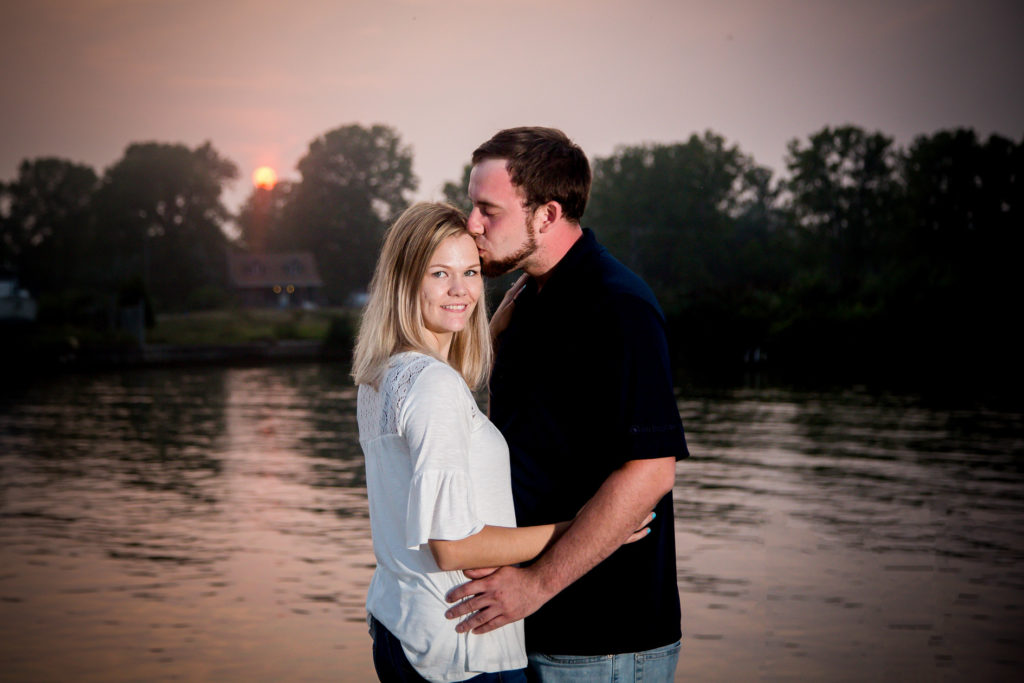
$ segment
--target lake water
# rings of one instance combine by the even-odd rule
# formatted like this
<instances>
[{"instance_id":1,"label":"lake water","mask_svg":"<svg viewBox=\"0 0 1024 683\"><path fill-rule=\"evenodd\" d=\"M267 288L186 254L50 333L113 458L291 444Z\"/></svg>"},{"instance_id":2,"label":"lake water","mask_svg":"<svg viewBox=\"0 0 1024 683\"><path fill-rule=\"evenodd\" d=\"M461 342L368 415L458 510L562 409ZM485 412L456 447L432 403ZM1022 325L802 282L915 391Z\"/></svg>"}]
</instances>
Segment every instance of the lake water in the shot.
<instances>
[{"instance_id":1,"label":"lake water","mask_svg":"<svg viewBox=\"0 0 1024 683\"><path fill-rule=\"evenodd\" d=\"M373 565L354 393L341 366L304 365L247 369L153 370L53 378L17 390L7 387L0 401L0 681L374 681L363 604ZM1016 680L1024 660L1024 416L1016 411L929 404L913 396L745 389L679 396L693 458L677 464L676 525L684 639L678 681L737 681Z\"/></svg>"}]
</instances>

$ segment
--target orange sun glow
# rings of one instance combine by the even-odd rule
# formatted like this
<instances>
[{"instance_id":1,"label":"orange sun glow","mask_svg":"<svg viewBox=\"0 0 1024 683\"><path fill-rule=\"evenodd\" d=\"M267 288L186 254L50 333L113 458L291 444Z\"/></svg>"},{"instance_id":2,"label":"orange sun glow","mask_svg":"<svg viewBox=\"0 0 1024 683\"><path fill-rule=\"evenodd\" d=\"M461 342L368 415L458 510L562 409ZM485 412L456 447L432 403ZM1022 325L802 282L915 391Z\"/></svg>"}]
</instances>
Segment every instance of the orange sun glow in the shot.
<instances>
[{"instance_id":1,"label":"orange sun glow","mask_svg":"<svg viewBox=\"0 0 1024 683\"><path fill-rule=\"evenodd\" d=\"M270 166L261 166L254 171L252 176L253 182L256 187L269 190L273 188L277 181L277 174Z\"/></svg>"}]
</instances>

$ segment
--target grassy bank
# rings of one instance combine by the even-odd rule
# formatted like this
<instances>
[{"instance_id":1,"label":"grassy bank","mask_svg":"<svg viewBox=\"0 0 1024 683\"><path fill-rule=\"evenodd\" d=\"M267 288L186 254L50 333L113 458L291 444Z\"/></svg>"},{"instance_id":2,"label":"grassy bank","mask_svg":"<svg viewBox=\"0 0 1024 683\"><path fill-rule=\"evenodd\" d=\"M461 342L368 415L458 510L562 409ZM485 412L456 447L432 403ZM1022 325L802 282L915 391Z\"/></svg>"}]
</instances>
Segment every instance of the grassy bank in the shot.
<instances>
[{"instance_id":1,"label":"grassy bank","mask_svg":"<svg viewBox=\"0 0 1024 683\"><path fill-rule=\"evenodd\" d=\"M347 330L353 331L358 320L358 312L347 309L318 309L310 311L290 309L233 309L177 314L163 314L157 316L155 327L146 331L147 344L186 345L220 345L246 343L260 341L307 340L327 341L332 334L338 334Z\"/></svg>"}]
</instances>

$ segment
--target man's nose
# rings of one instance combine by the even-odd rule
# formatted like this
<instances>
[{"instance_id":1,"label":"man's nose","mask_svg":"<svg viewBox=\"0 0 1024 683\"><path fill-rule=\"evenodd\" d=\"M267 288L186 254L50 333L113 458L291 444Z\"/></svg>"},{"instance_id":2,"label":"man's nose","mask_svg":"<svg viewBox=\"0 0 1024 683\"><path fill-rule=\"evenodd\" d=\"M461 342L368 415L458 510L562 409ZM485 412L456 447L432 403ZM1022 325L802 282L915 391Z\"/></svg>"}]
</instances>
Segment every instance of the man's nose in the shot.
<instances>
[{"instance_id":1,"label":"man's nose","mask_svg":"<svg viewBox=\"0 0 1024 683\"><path fill-rule=\"evenodd\" d=\"M482 222L480 220L480 209L474 208L470 213L467 220L467 228L470 234L475 237L480 236L484 233Z\"/></svg>"}]
</instances>

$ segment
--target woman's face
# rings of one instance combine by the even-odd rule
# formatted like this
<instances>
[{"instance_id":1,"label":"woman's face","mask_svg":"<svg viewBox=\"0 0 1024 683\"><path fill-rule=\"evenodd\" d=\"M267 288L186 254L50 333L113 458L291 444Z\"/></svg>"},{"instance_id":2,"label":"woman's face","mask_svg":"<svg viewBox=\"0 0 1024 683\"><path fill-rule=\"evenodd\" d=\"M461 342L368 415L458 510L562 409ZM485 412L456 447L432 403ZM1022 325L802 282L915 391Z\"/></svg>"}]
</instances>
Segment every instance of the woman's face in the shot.
<instances>
[{"instance_id":1,"label":"woman's face","mask_svg":"<svg viewBox=\"0 0 1024 683\"><path fill-rule=\"evenodd\" d=\"M446 238L437 248L429 261L426 273L421 283L419 295L424 325L428 332L428 338L437 343L435 349L442 358L447 358L453 333L466 328L477 302L483 291L483 283L480 271L480 261L475 241L471 235L466 233Z\"/></svg>"}]
</instances>

